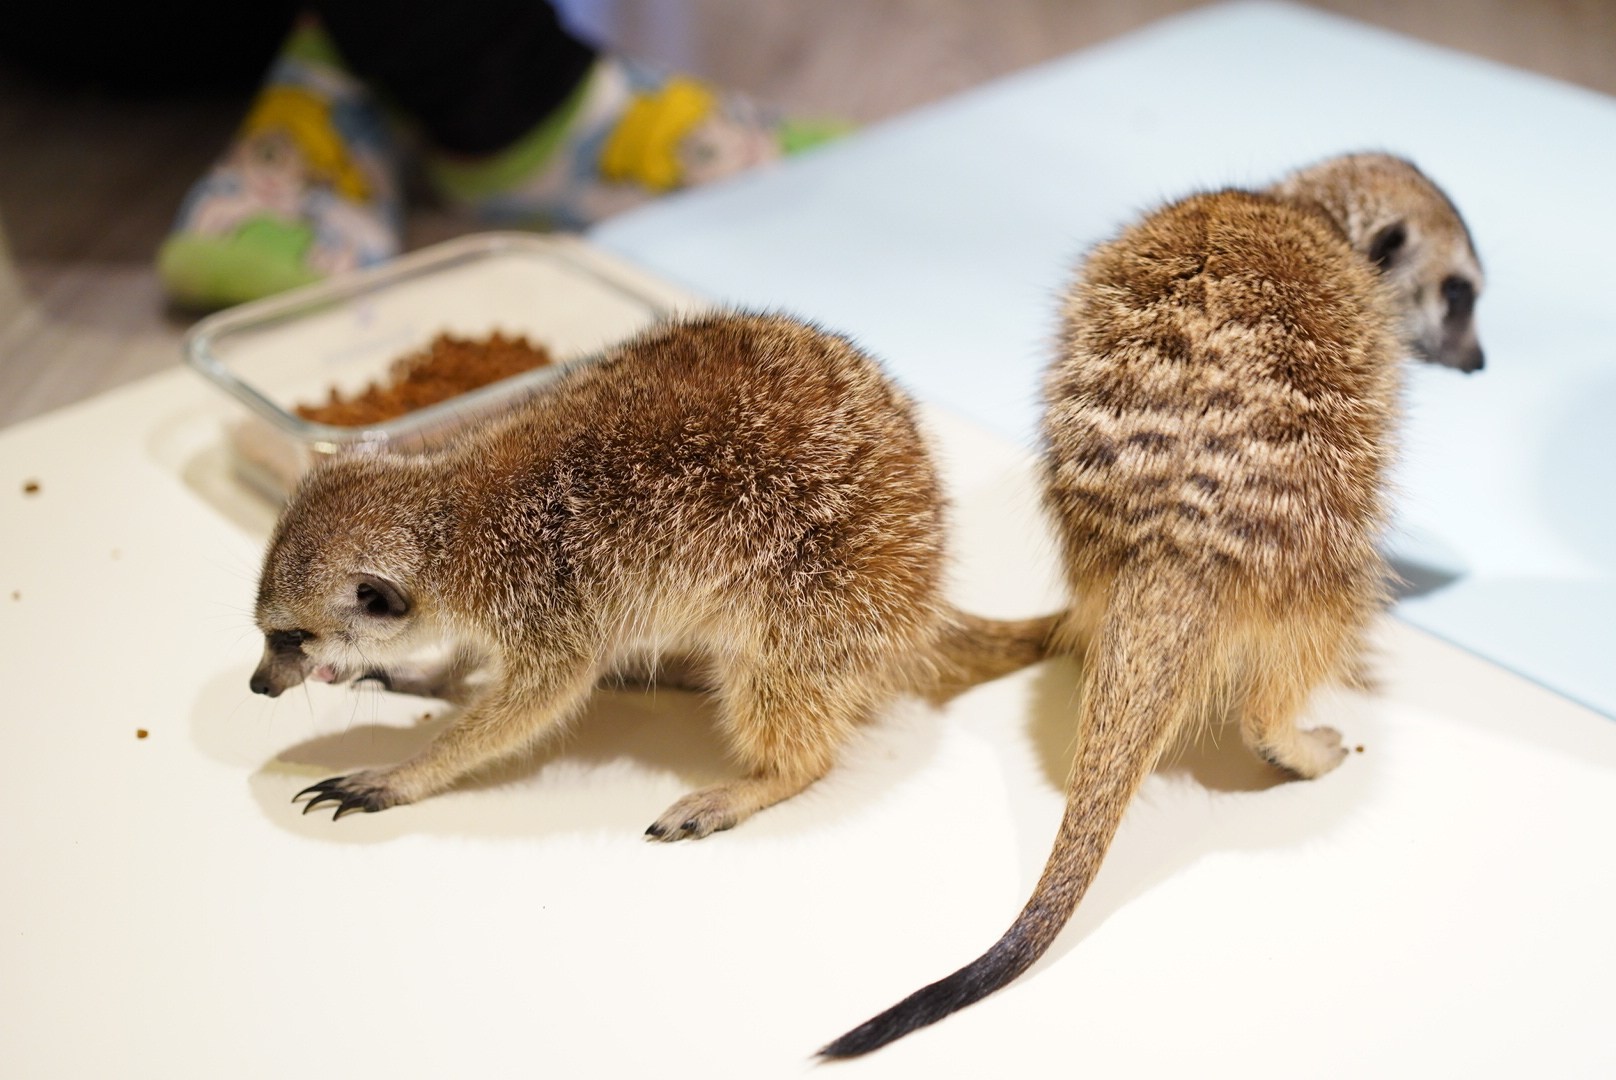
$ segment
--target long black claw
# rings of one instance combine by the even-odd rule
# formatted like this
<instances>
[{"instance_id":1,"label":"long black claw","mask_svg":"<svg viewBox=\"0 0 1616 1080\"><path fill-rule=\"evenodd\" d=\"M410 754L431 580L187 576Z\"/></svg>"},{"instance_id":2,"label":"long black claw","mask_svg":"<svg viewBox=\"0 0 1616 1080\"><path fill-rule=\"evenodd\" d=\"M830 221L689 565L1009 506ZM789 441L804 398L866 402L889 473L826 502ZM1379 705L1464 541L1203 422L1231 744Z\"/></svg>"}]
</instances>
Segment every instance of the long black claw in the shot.
<instances>
[{"instance_id":1,"label":"long black claw","mask_svg":"<svg viewBox=\"0 0 1616 1080\"><path fill-rule=\"evenodd\" d=\"M659 838L665 835L666 830L659 823L654 823L645 830L645 835Z\"/></svg>"},{"instance_id":2,"label":"long black claw","mask_svg":"<svg viewBox=\"0 0 1616 1080\"><path fill-rule=\"evenodd\" d=\"M312 796L303 806L303 813L307 814L316 807L331 803L337 804L333 820L355 811L374 813L394 804L385 797L385 792L360 782L356 791L350 784L352 777L340 776L327 779L306 788L294 796L293 803L307 796Z\"/></svg>"},{"instance_id":3,"label":"long black claw","mask_svg":"<svg viewBox=\"0 0 1616 1080\"><path fill-rule=\"evenodd\" d=\"M340 776L323 780L304 789L294 795L291 801L295 803L304 797L311 794L325 794L330 792L347 777ZM314 802L321 801L317 798ZM311 801L310 805L315 804Z\"/></svg>"},{"instance_id":4,"label":"long black claw","mask_svg":"<svg viewBox=\"0 0 1616 1080\"><path fill-rule=\"evenodd\" d=\"M373 669L366 672L354 680L354 685L367 681L375 681L385 689L390 690L394 689L392 679L389 673L380 669Z\"/></svg>"},{"instance_id":5,"label":"long black claw","mask_svg":"<svg viewBox=\"0 0 1616 1080\"><path fill-rule=\"evenodd\" d=\"M343 816L356 810L368 813L373 813L380 809L369 796L355 795L343 799L333 816L333 820L339 819Z\"/></svg>"},{"instance_id":6,"label":"long black claw","mask_svg":"<svg viewBox=\"0 0 1616 1080\"><path fill-rule=\"evenodd\" d=\"M305 804L302 811L305 815L317 806L330 802L344 802L346 798L339 792L324 792Z\"/></svg>"}]
</instances>

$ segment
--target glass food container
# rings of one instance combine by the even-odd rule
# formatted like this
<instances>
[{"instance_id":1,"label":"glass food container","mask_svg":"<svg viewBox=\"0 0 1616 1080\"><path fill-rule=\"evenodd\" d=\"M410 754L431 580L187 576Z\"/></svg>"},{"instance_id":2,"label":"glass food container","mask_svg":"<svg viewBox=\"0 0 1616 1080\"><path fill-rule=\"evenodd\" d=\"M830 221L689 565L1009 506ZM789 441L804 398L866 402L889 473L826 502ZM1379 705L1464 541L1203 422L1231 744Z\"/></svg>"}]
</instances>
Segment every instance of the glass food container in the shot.
<instances>
[{"instance_id":1,"label":"glass food container","mask_svg":"<svg viewBox=\"0 0 1616 1080\"><path fill-rule=\"evenodd\" d=\"M348 452L416 452L442 443L459 431L545 389L559 374L672 314L701 307L694 297L574 238L515 233L485 233L459 238L402 257L387 264L224 311L199 322L185 338L186 361L246 407L246 414L228 422L226 432L236 476L266 496L283 501L309 466L326 456ZM483 339L496 332L523 336L548 350L555 362L371 426L341 427L301 419L295 406L326 403L334 389L346 397L387 376L397 359L427 348L440 333Z\"/></svg>"}]
</instances>

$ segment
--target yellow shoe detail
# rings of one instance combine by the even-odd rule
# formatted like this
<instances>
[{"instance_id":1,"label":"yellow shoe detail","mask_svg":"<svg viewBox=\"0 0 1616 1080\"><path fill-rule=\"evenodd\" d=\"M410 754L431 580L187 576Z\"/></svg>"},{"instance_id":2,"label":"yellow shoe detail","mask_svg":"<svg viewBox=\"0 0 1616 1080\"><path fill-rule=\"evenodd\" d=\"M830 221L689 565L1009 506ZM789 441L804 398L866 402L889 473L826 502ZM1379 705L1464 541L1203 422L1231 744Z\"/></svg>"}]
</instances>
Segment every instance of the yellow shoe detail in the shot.
<instances>
[{"instance_id":1,"label":"yellow shoe detail","mask_svg":"<svg viewBox=\"0 0 1616 1080\"><path fill-rule=\"evenodd\" d=\"M639 183L655 191L667 191L681 186L686 179L678 155L678 146L685 136L708 116L716 106L716 96L697 81L675 77L654 93L636 95L613 129L602 152L600 166L602 175L610 181Z\"/></svg>"},{"instance_id":2,"label":"yellow shoe detail","mask_svg":"<svg viewBox=\"0 0 1616 1080\"><path fill-rule=\"evenodd\" d=\"M249 154L275 156L280 139L288 140L301 155L303 168L309 179L327 183L338 193L355 202L363 202L371 196L370 184L349 155L347 147L331 122L329 102L317 95L293 86L275 85L267 88L260 94L243 124L242 140Z\"/></svg>"}]
</instances>

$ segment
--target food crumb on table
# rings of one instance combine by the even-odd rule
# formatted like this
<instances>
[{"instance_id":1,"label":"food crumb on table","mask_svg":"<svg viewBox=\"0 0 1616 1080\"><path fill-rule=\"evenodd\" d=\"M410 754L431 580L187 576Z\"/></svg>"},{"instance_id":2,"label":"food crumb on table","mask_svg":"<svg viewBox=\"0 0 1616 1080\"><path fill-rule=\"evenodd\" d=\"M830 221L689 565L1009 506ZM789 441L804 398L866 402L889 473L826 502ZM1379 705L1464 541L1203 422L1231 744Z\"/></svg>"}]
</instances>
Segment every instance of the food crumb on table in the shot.
<instances>
[{"instance_id":1,"label":"food crumb on table","mask_svg":"<svg viewBox=\"0 0 1616 1080\"><path fill-rule=\"evenodd\" d=\"M34 495L39 493L41 489L40 482L36 479L29 479L23 483L22 488L23 493L27 495Z\"/></svg>"},{"instance_id":2,"label":"food crumb on table","mask_svg":"<svg viewBox=\"0 0 1616 1080\"><path fill-rule=\"evenodd\" d=\"M149 733L147 729L141 728L136 729L136 735L137 739L144 739L148 738Z\"/></svg>"}]
</instances>

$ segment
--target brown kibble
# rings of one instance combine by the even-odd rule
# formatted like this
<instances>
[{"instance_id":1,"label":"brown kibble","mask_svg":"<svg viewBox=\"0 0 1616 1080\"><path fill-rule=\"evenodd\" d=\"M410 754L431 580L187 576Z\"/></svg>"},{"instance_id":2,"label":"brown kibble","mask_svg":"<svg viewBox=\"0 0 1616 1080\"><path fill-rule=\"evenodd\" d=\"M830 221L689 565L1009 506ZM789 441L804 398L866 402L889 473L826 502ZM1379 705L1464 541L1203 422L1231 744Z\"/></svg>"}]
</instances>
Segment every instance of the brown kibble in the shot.
<instances>
[{"instance_id":1,"label":"brown kibble","mask_svg":"<svg viewBox=\"0 0 1616 1080\"><path fill-rule=\"evenodd\" d=\"M136 732L137 739L146 739L149 734L148 730L140 727Z\"/></svg>"},{"instance_id":2,"label":"brown kibble","mask_svg":"<svg viewBox=\"0 0 1616 1080\"><path fill-rule=\"evenodd\" d=\"M387 382L374 381L363 390L346 399L333 387L326 403L317 405L300 404L293 410L306 421L351 427L381 423L526 371L553 363L553 358L545 347L530 343L525 336L507 336L497 332L484 339L471 339L440 333L427 349L401 358L392 364Z\"/></svg>"},{"instance_id":3,"label":"brown kibble","mask_svg":"<svg viewBox=\"0 0 1616 1080\"><path fill-rule=\"evenodd\" d=\"M1364 753L1364 746L1360 744L1354 747L1356 753Z\"/></svg>"},{"instance_id":4,"label":"brown kibble","mask_svg":"<svg viewBox=\"0 0 1616 1080\"><path fill-rule=\"evenodd\" d=\"M25 482L22 487L23 494L34 495L39 493L41 489L40 482L34 479L30 479Z\"/></svg>"}]
</instances>

